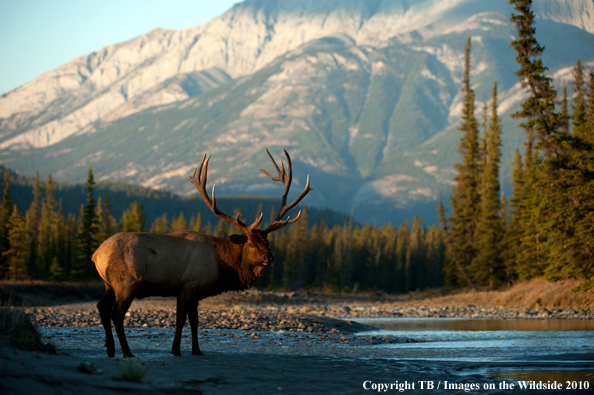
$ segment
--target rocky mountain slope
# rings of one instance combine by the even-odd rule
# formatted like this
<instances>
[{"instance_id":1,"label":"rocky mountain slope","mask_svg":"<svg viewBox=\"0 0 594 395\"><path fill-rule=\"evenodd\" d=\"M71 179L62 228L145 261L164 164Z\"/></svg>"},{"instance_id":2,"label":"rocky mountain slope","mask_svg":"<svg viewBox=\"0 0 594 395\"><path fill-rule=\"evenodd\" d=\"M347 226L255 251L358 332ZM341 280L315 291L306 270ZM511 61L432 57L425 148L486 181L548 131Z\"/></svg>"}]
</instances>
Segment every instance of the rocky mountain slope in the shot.
<instances>
[{"instance_id":1,"label":"rocky mountain slope","mask_svg":"<svg viewBox=\"0 0 594 395\"><path fill-rule=\"evenodd\" d=\"M156 30L128 42L114 45L80 58L47 73L0 98L0 162L23 173L49 172L64 181L85 181L87 166L92 166L98 179L127 181L184 194L196 193L185 179L205 152L213 155L209 169L220 193L247 194L280 194L280 189L256 169L271 166L263 148L269 147L279 160L282 147L288 149L294 160L296 194L309 172L315 191L308 196L308 203L336 208L374 222L397 221L418 210L431 220L439 193L449 194L460 133L455 129L461 106L460 87L464 44L468 36L473 36L472 81L479 101L487 100L494 80L499 81L500 108L505 123L503 159L507 175L514 150L525 138L509 117L524 96L513 72L517 67L509 43L516 30L508 21L512 8L507 1L457 0L344 1L332 0L303 0L290 2L261 0L243 2L206 24L179 31ZM570 85L572 64L578 59L594 68L594 1L535 0L538 41L545 45L544 62L551 70L558 90Z\"/></svg>"}]
</instances>

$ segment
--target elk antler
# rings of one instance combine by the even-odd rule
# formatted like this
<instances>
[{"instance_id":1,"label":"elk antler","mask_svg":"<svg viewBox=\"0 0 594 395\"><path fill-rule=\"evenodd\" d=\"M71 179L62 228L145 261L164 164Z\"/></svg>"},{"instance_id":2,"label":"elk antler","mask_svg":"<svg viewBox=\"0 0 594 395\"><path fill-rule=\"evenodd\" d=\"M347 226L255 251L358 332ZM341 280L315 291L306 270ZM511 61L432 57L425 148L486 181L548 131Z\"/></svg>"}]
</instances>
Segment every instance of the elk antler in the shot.
<instances>
[{"instance_id":1,"label":"elk antler","mask_svg":"<svg viewBox=\"0 0 594 395\"><path fill-rule=\"evenodd\" d=\"M259 169L264 173L273 181L281 181L284 185L284 189L281 202L281 207L275 219L266 229L262 230L262 233L266 234L284 227L288 224L296 222L300 216L301 210L294 219L291 220L289 216L284 222L282 219L285 214L302 200L306 196L308 192L312 190L309 185L309 174L307 178L306 186L297 198L293 202L288 205L286 204L287 200L287 196L292 182L292 167L291 158L285 149L284 151L288 165L288 174L285 170L283 163L281 159L281 171L270 153L266 148L266 152L267 152L279 176L274 177L264 169Z\"/></svg>"},{"instance_id":2,"label":"elk antler","mask_svg":"<svg viewBox=\"0 0 594 395\"><path fill-rule=\"evenodd\" d=\"M188 180L193 183L205 202L209 209L220 218L230 223L243 230L244 234L249 234L262 222L263 214L260 215L253 224L249 226L241 221L239 218L239 213L237 213L236 218L231 217L221 211L216 207L215 192L215 185L213 185L212 192L212 202L210 199L206 191L207 171L208 164L210 157L205 154L200 164L199 169L195 170L193 176L188 177Z\"/></svg>"}]
</instances>

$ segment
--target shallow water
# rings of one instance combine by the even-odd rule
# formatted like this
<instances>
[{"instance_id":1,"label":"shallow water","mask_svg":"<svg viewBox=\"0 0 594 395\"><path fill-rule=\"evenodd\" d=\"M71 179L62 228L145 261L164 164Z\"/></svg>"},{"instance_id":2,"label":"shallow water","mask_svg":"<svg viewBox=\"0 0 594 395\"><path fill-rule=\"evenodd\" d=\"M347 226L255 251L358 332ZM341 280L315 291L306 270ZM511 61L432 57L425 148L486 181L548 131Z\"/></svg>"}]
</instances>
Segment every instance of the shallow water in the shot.
<instances>
[{"instance_id":1,"label":"shallow water","mask_svg":"<svg viewBox=\"0 0 594 395\"><path fill-rule=\"evenodd\" d=\"M450 360L482 362L503 360L510 361L581 361L590 360L594 351L594 321L580 320L491 320L487 319L405 318L392 318L388 319L360 319L352 320L367 325L377 327L378 331L362 332L359 336L381 335L404 336L423 341L419 343L408 343L382 346L395 349L395 357L405 359L442 360Z\"/></svg>"},{"instance_id":2,"label":"shallow water","mask_svg":"<svg viewBox=\"0 0 594 395\"><path fill-rule=\"evenodd\" d=\"M287 332L258 332L259 339L250 338L250 333L239 330L206 330L199 333L200 348L204 352L212 351L238 353L300 354L340 358L348 357L363 358L382 358L412 360L458 361L474 362L515 361L537 361L574 363L592 360L594 351L594 330L590 329L594 322L582 320L532 320L478 320L435 318L392 318L388 319L350 319L379 329L356 334L357 337L388 336L411 338L422 342L369 345L336 344L330 341L322 341L318 335ZM105 356L103 327L97 326L90 328L60 328L46 327L42 328L43 333L64 352L73 355L93 358ZM175 329L167 328L126 328L126 334L132 351L136 356L148 358L169 357ZM187 355L191 354L190 330L186 325L182 341L182 354ZM119 354L119 344L116 336L116 349Z\"/></svg>"}]
</instances>

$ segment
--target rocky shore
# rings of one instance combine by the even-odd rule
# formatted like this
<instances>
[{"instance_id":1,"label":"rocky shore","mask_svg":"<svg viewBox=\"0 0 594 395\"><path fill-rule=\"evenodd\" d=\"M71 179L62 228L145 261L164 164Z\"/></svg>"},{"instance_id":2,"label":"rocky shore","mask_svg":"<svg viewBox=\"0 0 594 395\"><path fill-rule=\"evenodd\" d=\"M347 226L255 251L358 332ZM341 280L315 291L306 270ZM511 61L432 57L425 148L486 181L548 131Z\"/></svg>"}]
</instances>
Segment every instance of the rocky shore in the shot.
<instances>
[{"instance_id":1,"label":"rocky shore","mask_svg":"<svg viewBox=\"0 0 594 395\"><path fill-rule=\"evenodd\" d=\"M434 306L414 305L390 302L384 303L367 303L363 301L327 301L311 300L290 294L252 292L240 295L224 296L207 300L199 310L200 330L217 330L230 329L248 332L270 331L279 332L298 332L316 334L329 334L352 333L371 329L348 319L367 318L455 318L504 320L509 319L541 320L562 319L576 319L585 320L594 319L594 313L572 309L550 309L542 308L538 310L498 307L483 307L472 305ZM68 305L37 307L27 308L28 312L33 313L39 326L60 327L94 327L100 325L100 318L94 303L80 303ZM125 327L174 328L176 320L176 306L174 298L149 298L139 301L135 301L126 316Z\"/></svg>"}]
</instances>

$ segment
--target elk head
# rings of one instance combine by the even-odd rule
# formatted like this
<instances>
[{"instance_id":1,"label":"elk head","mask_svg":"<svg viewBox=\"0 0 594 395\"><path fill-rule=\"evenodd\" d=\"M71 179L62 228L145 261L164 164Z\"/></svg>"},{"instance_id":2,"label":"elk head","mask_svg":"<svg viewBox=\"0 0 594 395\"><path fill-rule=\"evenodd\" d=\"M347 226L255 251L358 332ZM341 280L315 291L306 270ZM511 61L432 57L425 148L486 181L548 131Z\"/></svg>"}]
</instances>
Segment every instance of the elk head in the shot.
<instances>
[{"instance_id":1,"label":"elk head","mask_svg":"<svg viewBox=\"0 0 594 395\"><path fill-rule=\"evenodd\" d=\"M209 209L220 218L243 230L242 234L229 236L229 240L234 244L243 246L242 255L242 261L250 265L257 276L261 274L265 266L273 263L274 259L266 236L273 231L281 229L287 225L295 222L299 219L301 212L293 219L287 217L286 221L282 219L286 213L301 201L311 190L308 175L306 185L298 197L291 203L287 205L287 197L292 181L292 164L289 154L284 150L288 165L288 173L285 169L282 160L280 169L268 150L266 150L278 174L277 176L273 176L264 169L260 169L272 180L282 182L284 186L283 194L281 200L281 206L274 220L266 229L261 230L255 229L261 224L263 213L250 226L239 219L239 212L234 219L217 208L215 197L215 185L212 187L212 201L206 192L207 170L210 156L204 155L199 167L188 180L194 184Z\"/></svg>"}]
</instances>

